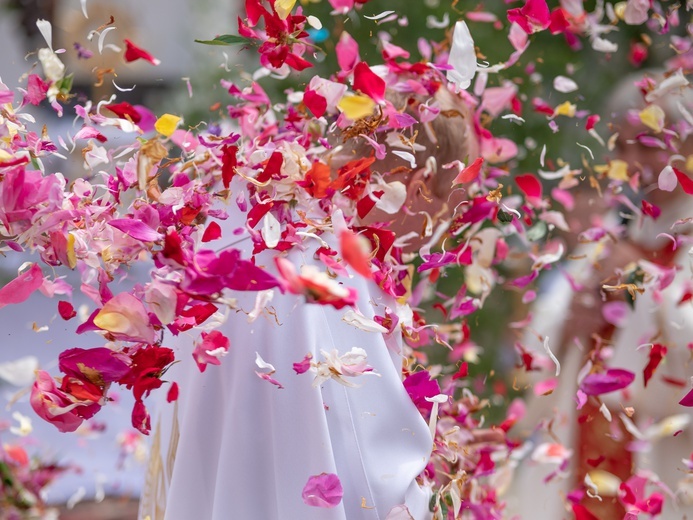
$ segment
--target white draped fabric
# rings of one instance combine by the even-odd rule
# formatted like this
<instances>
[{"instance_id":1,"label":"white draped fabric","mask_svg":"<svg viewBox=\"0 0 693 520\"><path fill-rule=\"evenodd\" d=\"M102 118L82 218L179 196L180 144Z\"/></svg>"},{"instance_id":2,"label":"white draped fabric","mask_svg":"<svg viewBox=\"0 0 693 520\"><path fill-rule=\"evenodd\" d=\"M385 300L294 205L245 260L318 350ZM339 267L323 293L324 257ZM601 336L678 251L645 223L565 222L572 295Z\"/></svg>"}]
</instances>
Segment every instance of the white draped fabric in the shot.
<instances>
[{"instance_id":1,"label":"white draped fabric","mask_svg":"<svg viewBox=\"0 0 693 520\"><path fill-rule=\"evenodd\" d=\"M170 520L249 518L275 520L384 520L392 508L405 503L415 520L428 519L429 491L420 487L415 480L426 466L433 443L426 423L407 394L401 379L401 354L387 347L382 334L361 330L341 320L347 309L305 303L303 297L276 293L272 302L277 317L263 315L250 324L246 313L254 308L255 293L241 294L238 301L239 312L233 311L219 330L230 338L231 346L220 366L210 366L201 374L192 357L193 337L184 333L172 344L180 361L164 377L180 384L180 398L173 404L163 403L160 416L153 415L153 446L151 463L141 507L141 519ZM312 371L297 375L291 366L311 353L315 362L323 359L320 351L346 353L354 347L364 348L375 373L349 379L358 387L347 387L332 379L314 388ZM316 508L303 503L302 490L311 475L337 473L345 492L343 499L335 508ZM358 308L368 319L396 304L370 282L357 275L343 282L359 290ZM277 369L273 376L284 388L280 389L257 376L256 353ZM305 252L293 251L289 256L295 266L314 263L313 254L320 242L311 239ZM257 255L258 265L272 266L274 252ZM244 255L247 259L251 241L246 241Z\"/></svg>"}]
</instances>

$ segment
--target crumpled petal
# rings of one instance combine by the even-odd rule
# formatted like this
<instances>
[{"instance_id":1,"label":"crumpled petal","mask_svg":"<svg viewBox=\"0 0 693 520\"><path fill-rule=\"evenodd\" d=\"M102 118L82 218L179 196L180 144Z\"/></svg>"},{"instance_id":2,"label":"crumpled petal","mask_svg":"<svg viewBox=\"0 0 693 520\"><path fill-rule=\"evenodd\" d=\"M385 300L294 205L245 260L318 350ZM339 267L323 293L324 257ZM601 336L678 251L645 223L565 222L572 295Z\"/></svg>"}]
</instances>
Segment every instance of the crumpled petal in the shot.
<instances>
[{"instance_id":1,"label":"crumpled petal","mask_svg":"<svg viewBox=\"0 0 693 520\"><path fill-rule=\"evenodd\" d=\"M336 474L328 473L320 473L322 474L310 476L302 492L302 497L305 504L315 507L328 508L336 507L341 501L343 496L343 489L340 480Z\"/></svg>"}]
</instances>

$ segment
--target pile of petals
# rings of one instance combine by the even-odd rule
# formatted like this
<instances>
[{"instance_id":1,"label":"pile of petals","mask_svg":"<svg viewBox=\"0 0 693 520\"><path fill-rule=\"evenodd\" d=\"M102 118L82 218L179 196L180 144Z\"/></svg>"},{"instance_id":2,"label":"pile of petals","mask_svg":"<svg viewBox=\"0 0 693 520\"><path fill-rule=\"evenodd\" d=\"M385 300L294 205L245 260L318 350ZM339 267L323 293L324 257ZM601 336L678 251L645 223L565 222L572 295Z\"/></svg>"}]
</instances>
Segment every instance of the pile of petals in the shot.
<instances>
[{"instance_id":1,"label":"pile of petals","mask_svg":"<svg viewBox=\"0 0 693 520\"><path fill-rule=\"evenodd\" d=\"M436 489L431 506L437 518L457 518L463 509L475 518L502 518L504 506L503 492L527 445L512 427L526 415L522 398L511 401L498 424L488 424L485 411L508 389L501 384L487 400L486 376L475 369L482 348L473 342L470 327L494 290L513 291L525 305L535 299L541 273L561 268L568 252L555 232L579 234L581 243L597 244L603 259L625 233L623 225L604 221L583 229L568 222L577 186L630 209L636 220L658 219L662 209L647 201L635 207L623 190L641 191L645 181L623 160L597 164L617 143L607 118L580 108L578 96L554 105L538 96L531 99L511 79L521 64L531 71L539 65L521 61L537 32L577 51L586 43L596 52L620 54L608 34L624 23L670 38L674 54L663 76L641 78L639 107L627 115L649 129L633 138L640 145L678 155L677 142L693 132L693 116L683 105L674 123L657 101L686 90L693 46L671 30L680 26L677 10L659 2L626 1L588 14L578 0L551 9L544 0L507 8L504 20L489 12L470 11L452 27L444 44L421 38L417 58L381 34L378 58L365 62L358 42L344 29L334 36L338 70L313 75L311 31L323 25L292 0L248 0L236 35L219 36L209 42L257 47L262 68L251 82L221 81L229 96L227 117L188 129L177 113L159 113L115 99L65 106L70 91L64 66L50 45L37 53L44 74L29 74L25 88L12 90L0 82L0 253L24 253L32 257L0 291L0 308L25 301L36 291L55 299L58 317L73 324L76 334L97 334L102 345L91 349L67 348L58 359L59 377L39 369L30 402L38 415L68 433L108 407L110 387L120 385L133 392L132 425L146 435L152 426L145 399L164 385L172 402L179 386L165 377L176 356L166 342L183 332L196 338L190 352L202 372L221 362L232 341L218 331L240 292L255 292L257 304L248 319L267 313L272 299L286 293L302 295L308 305L328 305L347 313L363 327L390 340L396 330L404 335L411 369L403 373L404 387L429 423L435 442L431 461L420 479ZM554 133L579 121L577 144L586 150L581 168L554 158L545 166L546 149L532 173L515 170L523 144L502 135L502 120L522 124L526 118L544 121ZM609 347L593 349L578 378L577 407L607 408L600 396L637 385L634 372L611 364ZM677 267L639 260L601 289L635 298L646 292L658 299L671 283ZM368 324L355 312L356 290L333 281L334 273L368 277L402 304L402 310L385 309ZM296 360L295 373L317 372L318 385L331 377L348 385L346 378L370 373L365 353L357 348L346 354L324 353L326 361ZM560 361L549 348L534 351L519 342L512 353L521 372L556 371L533 385L536 395L549 395L558 384ZM436 130L468 128L478 142L479 157L445 158L415 140L437 143ZM483 64L472 39L474 24L492 21L514 50L503 63ZM416 197L432 197L430 179L446 172L451 180L442 189L449 212L410 209L405 178L422 176ZM29 114L27 107L44 103L76 122L70 137L57 137ZM335 11L380 24L407 21L393 10L367 18L368 2L329 1ZM659 514L640 497L645 477L633 475L617 492L625 510ZM546 481L564 476L572 451L558 442L534 452L532 459L558 468ZM260 83L261 77L285 77L302 70L304 88L289 90L283 99L271 99ZM693 192L693 184L682 166L668 165L658 176L658 190ZM667 344L652 342L643 365L645 386L666 360ZM311 250L323 265L296 272L284 252ZM399 237L391 225L399 213L422 218L421 230ZM151 276L127 291L118 283L138 266L146 266ZM567 498L578 516L591 489L588 478ZM158 60L128 40L124 62L143 59L156 66ZM259 376L281 388L271 365L258 358ZM72 291L81 290L93 303L88 310L72 308ZM571 78L555 77L554 89L565 94L579 88ZM690 244L687 234L666 233L674 249ZM617 304L604 311L617 327L625 310ZM627 427L641 434L639 450L657 436L640 432L625 413ZM79 272L80 287L68 285L59 269ZM671 381L682 389L682 406L693 406L686 381ZM246 256L232 244L251 240L253 254ZM78 163L84 170L78 178L69 180L64 172ZM338 247L320 239L327 232L339 237ZM457 272L464 282L454 287L444 281ZM312 505L330 503L311 492L307 494ZM520 332L528 328L529 318L511 324ZM692 299L693 287L681 295L681 306ZM642 45L628 59L643 62ZM259 257L273 259L271 269Z\"/></svg>"}]
</instances>

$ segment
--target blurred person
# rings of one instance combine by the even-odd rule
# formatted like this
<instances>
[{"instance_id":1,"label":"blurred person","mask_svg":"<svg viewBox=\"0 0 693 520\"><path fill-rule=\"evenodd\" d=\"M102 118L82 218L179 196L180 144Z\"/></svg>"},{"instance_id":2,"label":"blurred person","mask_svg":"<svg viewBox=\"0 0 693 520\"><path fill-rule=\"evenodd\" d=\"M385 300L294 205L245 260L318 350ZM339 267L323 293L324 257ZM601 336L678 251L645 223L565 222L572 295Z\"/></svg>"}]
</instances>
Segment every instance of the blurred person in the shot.
<instances>
[{"instance_id":1,"label":"blurred person","mask_svg":"<svg viewBox=\"0 0 693 520\"><path fill-rule=\"evenodd\" d=\"M170 370L170 379L180 382L181 392L175 403L163 405L161 415L154 420L152 455L139 517L149 520L186 520L195 516L211 520L252 517L274 520L293 518L347 520L384 518L401 507L417 520L429 518L430 493L417 479L428 463L433 441L429 428L402 384L402 364L407 351L398 327L387 342L382 335L365 332L345 323L342 311L321 305L310 305L287 294L273 300L275 314L247 323L256 300L253 295L239 297L240 312L230 315L220 330L227 332L232 344L220 367L202 373L189 353L189 339L183 336L173 347L182 351L181 362ZM479 152L467 102L442 86L433 98L442 108L457 111L457 116L433 120L428 138L419 124L417 164L422 165L433 155L437 169L425 172L425 167L393 178L407 186L406 209L394 215L369 214L362 224L395 219L390 229L399 237L408 237L405 248L413 250L432 238L422 238L423 211L434 217L433 226L445 225L455 209L448 190L457 172L440 166L454 160L473 160ZM350 389L336 382L295 375L290 367L302 358L321 361L323 351L346 352L355 345L363 349L376 377L362 377ZM348 279L341 275L335 279L358 290L357 308L369 320L389 307L406 323L409 309L362 276ZM331 508L309 507L301 492L309 476L327 472L339 475L344 495L340 503ZM327 153L333 174L344 163L372 155L371 146L347 144ZM372 167L382 173L404 169L406 163L390 153ZM310 249L304 253L293 252L287 257L296 265L318 265ZM278 389L256 375L253 369L266 366L271 362L271 377L283 387ZM415 95L390 95L390 99L402 99L411 110L427 100ZM251 240L234 238L234 245L248 255L253 247ZM245 218L230 211L229 230ZM270 265L274 253L256 255L259 263ZM320 236L330 246L336 247L336 237L329 232ZM245 192L241 181L233 188Z\"/></svg>"},{"instance_id":2,"label":"blurred person","mask_svg":"<svg viewBox=\"0 0 693 520\"><path fill-rule=\"evenodd\" d=\"M678 100L690 105L690 92L672 92L666 98L643 104L643 96L652 92L663 78L657 75L657 82L626 80L612 94L609 108L616 114L628 113L618 124L617 156L610 167L627 163L630 181L638 174L641 188L634 200L608 189L604 200L593 190L579 190L579 198L595 199L596 205L581 208L591 221L579 236L584 240L598 230L604 230L611 238L577 246L563 273L556 273L533 307L532 334L523 341L542 370L529 376L534 385L550 377L555 368L542 347L545 340L562 365L557 388L549 395L535 395L528 403L528 414L516 431L525 433L543 418L530 449L534 462L522 467L508 495L509 514L529 518L569 518L586 508L597 518L619 518L642 509L645 498L651 499L653 513L659 513L656 503L664 495L663 518L680 518L691 511L691 486L687 461L690 455L690 413L679 404L683 391L680 385L687 380L690 336L693 331L693 310L682 299L682 293L690 286L691 274L687 255L688 227L679 223L693 216L693 204L680 185L667 192L661 189L660 173L673 159L691 167L685 156L693 152L689 124L681 114ZM621 392L609 392L578 404L583 378L611 367L635 374L635 381ZM648 111L666 118L675 138L671 145L679 155L658 147L649 136ZM536 499L534 490L544 478L553 491ZM651 378L645 388L642 374L650 370ZM555 471L539 462L553 462ZM634 298L632 311L625 301ZM557 456L546 457L547 449Z\"/></svg>"}]
</instances>

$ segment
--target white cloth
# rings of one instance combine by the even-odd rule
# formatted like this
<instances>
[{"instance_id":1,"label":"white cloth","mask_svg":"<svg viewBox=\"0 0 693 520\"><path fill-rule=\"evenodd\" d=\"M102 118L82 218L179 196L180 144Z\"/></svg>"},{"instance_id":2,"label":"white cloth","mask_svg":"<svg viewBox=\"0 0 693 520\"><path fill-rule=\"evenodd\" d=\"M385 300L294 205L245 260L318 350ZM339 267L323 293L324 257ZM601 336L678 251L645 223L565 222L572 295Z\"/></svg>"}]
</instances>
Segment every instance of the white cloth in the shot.
<instances>
[{"instance_id":1,"label":"white cloth","mask_svg":"<svg viewBox=\"0 0 693 520\"><path fill-rule=\"evenodd\" d=\"M264 316L249 324L245 312L233 313L219 330L230 338L231 346L220 366L210 366L201 374L192 357L193 337L183 333L174 344L179 362L164 377L180 384L180 398L173 404L165 404L159 418L154 417L152 458L140 512L141 519L164 520L255 518L266 520L384 520L392 508L405 503L415 520L429 519L428 504L430 492L420 487L415 480L426 466L433 443L426 423L407 394L401 380L401 355L387 348L382 334L363 331L341 320L346 310L304 302L302 297L276 293L272 305L276 311L276 319ZM333 379L313 388L314 373L295 374L291 366L311 353L315 362L323 359L320 350L345 353L354 347L364 348L376 375L364 375L351 380L359 387L347 388ZM302 499L302 490L311 475L337 473L345 492L340 505L330 509L307 506ZM394 308L394 303L373 284L358 276L343 282L359 290L358 308L367 318L373 318L375 306L381 316L386 305ZM272 376L284 386L283 390L256 376L256 351L278 371ZM288 256L297 268L304 263L314 263L311 257L319 242L304 253L294 251ZM254 307L255 293L239 294L239 307L247 312ZM258 265L272 266L272 252L257 256Z\"/></svg>"}]
</instances>

